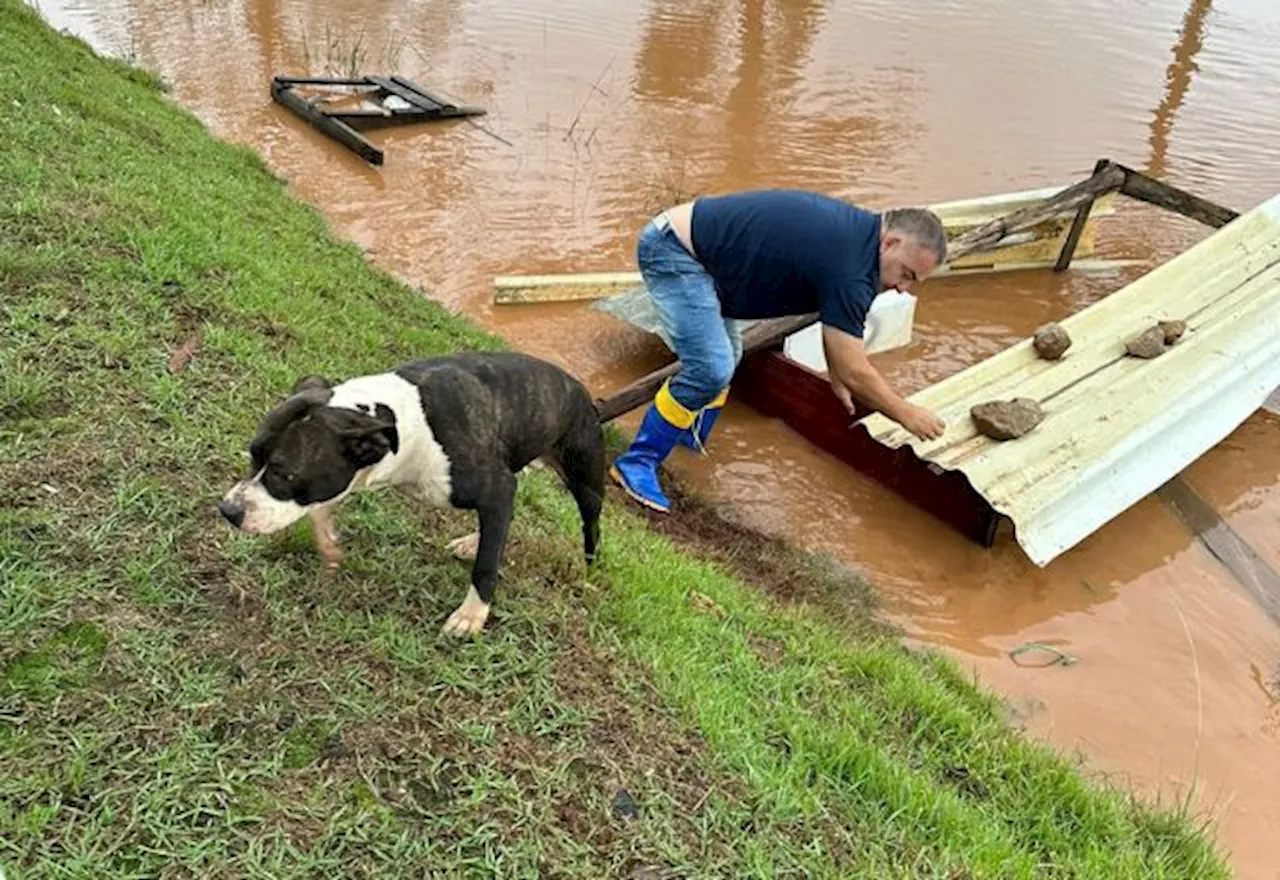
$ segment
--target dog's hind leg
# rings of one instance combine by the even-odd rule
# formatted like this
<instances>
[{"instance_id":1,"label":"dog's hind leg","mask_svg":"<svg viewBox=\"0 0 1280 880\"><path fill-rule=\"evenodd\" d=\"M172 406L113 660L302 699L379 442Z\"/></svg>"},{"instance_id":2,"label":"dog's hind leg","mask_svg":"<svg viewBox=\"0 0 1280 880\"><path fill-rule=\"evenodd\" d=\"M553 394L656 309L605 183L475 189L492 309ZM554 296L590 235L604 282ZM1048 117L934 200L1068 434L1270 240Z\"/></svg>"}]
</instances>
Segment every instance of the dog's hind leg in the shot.
<instances>
[{"instance_id":1,"label":"dog's hind leg","mask_svg":"<svg viewBox=\"0 0 1280 880\"><path fill-rule=\"evenodd\" d=\"M556 463L564 483L576 501L582 521L584 556L589 566L595 561L600 539L599 520L604 498L605 452L603 433L592 406L589 412L584 412L575 424L555 446Z\"/></svg>"},{"instance_id":2,"label":"dog's hind leg","mask_svg":"<svg viewBox=\"0 0 1280 880\"><path fill-rule=\"evenodd\" d=\"M479 520L479 533L478 548L471 575L471 585L463 602L449 617L442 629L446 634L463 637L479 632L484 626L489 615L514 508L516 489L516 478L506 471L493 474L487 482L484 492L475 505Z\"/></svg>"},{"instance_id":3,"label":"dog's hind leg","mask_svg":"<svg viewBox=\"0 0 1280 880\"><path fill-rule=\"evenodd\" d=\"M318 552L322 559L326 570L335 570L340 567L342 555L338 545L338 537L332 521L332 508L327 506L320 506L312 509L310 516L314 531L314 536Z\"/></svg>"}]
</instances>

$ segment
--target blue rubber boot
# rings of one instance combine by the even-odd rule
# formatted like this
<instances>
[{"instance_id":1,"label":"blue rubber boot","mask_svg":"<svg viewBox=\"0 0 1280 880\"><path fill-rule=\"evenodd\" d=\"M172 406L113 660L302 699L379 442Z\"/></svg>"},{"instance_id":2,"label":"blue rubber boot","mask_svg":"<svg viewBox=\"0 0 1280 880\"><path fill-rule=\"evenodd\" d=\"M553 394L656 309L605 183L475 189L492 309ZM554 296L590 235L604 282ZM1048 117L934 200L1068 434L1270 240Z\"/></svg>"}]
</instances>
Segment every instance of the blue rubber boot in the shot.
<instances>
[{"instance_id":1,"label":"blue rubber boot","mask_svg":"<svg viewBox=\"0 0 1280 880\"><path fill-rule=\"evenodd\" d=\"M615 460L610 470L610 475L632 499L651 509L665 513L670 511L670 502L663 492L658 477L658 467L670 453L680 438L692 425L695 415L683 407L671 395L665 383L651 404L629 449Z\"/></svg>"},{"instance_id":2,"label":"blue rubber boot","mask_svg":"<svg viewBox=\"0 0 1280 880\"><path fill-rule=\"evenodd\" d=\"M709 454L705 448L712 430L727 400L728 390L727 387L714 401L698 412L694 422L690 429L681 433L679 443L704 455Z\"/></svg>"}]
</instances>

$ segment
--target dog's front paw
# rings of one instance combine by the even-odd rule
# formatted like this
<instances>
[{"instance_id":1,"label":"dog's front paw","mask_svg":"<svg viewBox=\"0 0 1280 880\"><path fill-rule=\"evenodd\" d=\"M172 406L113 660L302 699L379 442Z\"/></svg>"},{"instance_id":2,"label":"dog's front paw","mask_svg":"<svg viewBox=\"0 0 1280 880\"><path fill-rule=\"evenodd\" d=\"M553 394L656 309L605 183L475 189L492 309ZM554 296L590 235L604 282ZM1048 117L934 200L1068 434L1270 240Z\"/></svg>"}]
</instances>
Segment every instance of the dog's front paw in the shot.
<instances>
[{"instance_id":1,"label":"dog's front paw","mask_svg":"<svg viewBox=\"0 0 1280 880\"><path fill-rule=\"evenodd\" d=\"M490 605L481 600L476 590L472 586L463 602L450 616L442 628L444 634L462 638L478 633L483 629L490 612Z\"/></svg>"},{"instance_id":2,"label":"dog's front paw","mask_svg":"<svg viewBox=\"0 0 1280 880\"><path fill-rule=\"evenodd\" d=\"M457 559L465 561L474 561L478 553L480 535L477 531L451 541L446 545L446 549L454 555Z\"/></svg>"}]
</instances>

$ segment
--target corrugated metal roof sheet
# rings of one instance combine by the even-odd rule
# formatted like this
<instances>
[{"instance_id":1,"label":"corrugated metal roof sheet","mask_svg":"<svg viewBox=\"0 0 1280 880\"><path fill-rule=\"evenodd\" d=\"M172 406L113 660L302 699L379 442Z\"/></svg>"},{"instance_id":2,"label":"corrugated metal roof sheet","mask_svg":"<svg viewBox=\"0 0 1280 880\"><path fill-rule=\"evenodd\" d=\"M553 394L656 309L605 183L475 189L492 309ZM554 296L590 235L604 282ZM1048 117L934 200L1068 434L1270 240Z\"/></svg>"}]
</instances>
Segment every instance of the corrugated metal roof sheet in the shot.
<instances>
[{"instance_id":1,"label":"corrugated metal roof sheet","mask_svg":"<svg viewBox=\"0 0 1280 880\"><path fill-rule=\"evenodd\" d=\"M1177 474L1256 411L1280 383L1280 199L1278 195L1122 289L1062 322L1074 344L1058 362L1040 360L1028 339L910 397L912 401L937 411L949 427L937 441L922 442L879 413L861 420L873 437L891 448L910 444L917 455L942 468L962 471L977 491L1014 522L1016 539L1036 565L1043 566ZM997 442L978 434L968 412L976 403L1027 396L1039 402L1047 416L1032 432L1017 440ZM1180 341L1158 357L1148 361L1125 355L1125 341L1162 319L1183 319L1189 327Z\"/></svg>"}]
</instances>

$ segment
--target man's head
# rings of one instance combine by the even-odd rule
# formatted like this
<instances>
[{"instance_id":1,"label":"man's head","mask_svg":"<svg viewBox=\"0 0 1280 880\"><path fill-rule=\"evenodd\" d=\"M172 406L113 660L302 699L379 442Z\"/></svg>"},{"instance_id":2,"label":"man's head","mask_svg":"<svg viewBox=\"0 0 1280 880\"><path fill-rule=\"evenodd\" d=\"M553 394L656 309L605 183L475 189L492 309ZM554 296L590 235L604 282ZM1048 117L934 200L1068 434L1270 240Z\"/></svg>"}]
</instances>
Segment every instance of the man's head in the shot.
<instances>
[{"instance_id":1,"label":"man's head","mask_svg":"<svg viewBox=\"0 0 1280 880\"><path fill-rule=\"evenodd\" d=\"M940 219L930 210L919 208L902 208L886 211L882 216L880 250L880 290L897 289L908 293L915 284L928 276L945 260L947 251L946 235Z\"/></svg>"}]
</instances>

